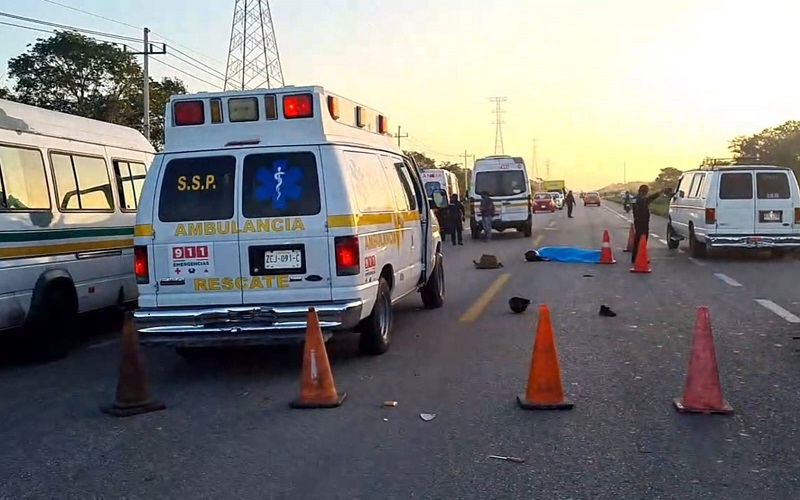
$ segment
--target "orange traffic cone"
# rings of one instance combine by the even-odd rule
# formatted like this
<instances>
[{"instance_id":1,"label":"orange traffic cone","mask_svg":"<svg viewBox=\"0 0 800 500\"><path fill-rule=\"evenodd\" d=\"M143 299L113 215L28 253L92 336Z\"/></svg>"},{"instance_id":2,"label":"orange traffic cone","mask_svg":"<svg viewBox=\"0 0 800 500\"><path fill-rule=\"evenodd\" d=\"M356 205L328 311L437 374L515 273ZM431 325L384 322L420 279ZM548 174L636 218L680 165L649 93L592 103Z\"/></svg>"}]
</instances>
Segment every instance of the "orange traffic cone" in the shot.
<instances>
[{"instance_id":1,"label":"orange traffic cone","mask_svg":"<svg viewBox=\"0 0 800 500\"><path fill-rule=\"evenodd\" d=\"M116 390L115 401L110 406L101 406L101 411L110 415L118 417L124 417L137 415L165 409L166 405L159 401L152 400L148 394L146 378L139 349L137 333L130 313L127 313L124 319L123 328L122 357Z\"/></svg>"},{"instance_id":2,"label":"orange traffic cone","mask_svg":"<svg viewBox=\"0 0 800 500\"><path fill-rule=\"evenodd\" d=\"M302 368L300 395L289 404L293 408L301 409L318 408L334 408L340 406L346 397L345 393L337 393L322 334L317 313L314 308L309 308L307 319L307 326Z\"/></svg>"},{"instance_id":3,"label":"orange traffic cone","mask_svg":"<svg viewBox=\"0 0 800 500\"><path fill-rule=\"evenodd\" d=\"M633 247L635 239L635 232L633 224L631 224L629 229L629 233L626 247L623 252L632 252Z\"/></svg>"},{"instance_id":4,"label":"orange traffic cone","mask_svg":"<svg viewBox=\"0 0 800 500\"><path fill-rule=\"evenodd\" d=\"M710 321L710 316L708 306L698 307L695 327L695 331L684 389L683 397L674 400L674 404L677 410L682 413L727 414L733 414L733 409L723 398Z\"/></svg>"},{"instance_id":5,"label":"orange traffic cone","mask_svg":"<svg viewBox=\"0 0 800 500\"><path fill-rule=\"evenodd\" d=\"M604 230L602 244L600 259L599 264L612 264L616 263L613 256L611 248L610 238L608 230Z\"/></svg>"},{"instance_id":6,"label":"orange traffic cone","mask_svg":"<svg viewBox=\"0 0 800 500\"><path fill-rule=\"evenodd\" d=\"M633 267L630 270L630 272L641 273L648 273L652 272L647 250L647 238L643 234L640 239L638 248Z\"/></svg>"},{"instance_id":7,"label":"orange traffic cone","mask_svg":"<svg viewBox=\"0 0 800 500\"><path fill-rule=\"evenodd\" d=\"M575 405L565 398L563 388L560 368L549 311L547 305L540 305L539 310L539 315L536 336L532 356L526 393L517 396L517 402L523 409L572 409Z\"/></svg>"}]
</instances>

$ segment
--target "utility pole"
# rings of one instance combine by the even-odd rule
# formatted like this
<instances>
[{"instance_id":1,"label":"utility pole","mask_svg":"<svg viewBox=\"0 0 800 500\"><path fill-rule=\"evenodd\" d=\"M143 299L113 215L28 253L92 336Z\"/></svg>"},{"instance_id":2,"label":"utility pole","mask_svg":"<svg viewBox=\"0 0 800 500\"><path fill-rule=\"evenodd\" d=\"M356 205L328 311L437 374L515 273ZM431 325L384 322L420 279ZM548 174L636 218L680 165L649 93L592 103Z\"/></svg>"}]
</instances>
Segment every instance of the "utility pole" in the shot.
<instances>
[{"instance_id":1,"label":"utility pole","mask_svg":"<svg viewBox=\"0 0 800 500\"><path fill-rule=\"evenodd\" d=\"M465 190L469 190L469 169L468 164L470 156L465 148L464 156L463 154L464 162L464 182ZM474 158L474 155L471 156Z\"/></svg>"},{"instance_id":2,"label":"utility pole","mask_svg":"<svg viewBox=\"0 0 800 500\"><path fill-rule=\"evenodd\" d=\"M143 52L129 52L133 55L143 55L143 134L149 142L151 129L150 122L150 117L149 86L150 82L149 71L149 56L154 55L162 55L166 54L166 43L157 44L162 47L158 50L154 49L154 44L150 43L149 38L150 29L145 27L143 30ZM127 53L127 47L125 47Z\"/></svg>"},{"instance_id":3,"label":"utility pole","mask_svg":"<svg viewBox=\"0 0 800 500\"><path fill-rule=\"evenodd\" d=\"M537 156L537 140L535 137L533 140L532 169L533 167L533 177L535 178L539 177L538 169Z\"/></svg>"},{"instance_id":4,"label":"utility pole","mask_svg":"<svg viewBox=\"0 0 800 500\"><path fill-rule=\"evenodd\" d=\"M627 169L626 162L623 162L623 184L627 184Z\"/></svg>"},{"instance_id":5,"label":"utility pole","mask_svg":"<svg viewBox=\"0 0 800 500\"><path fill-rule=\"evenodd\" d=\"M505 112L502 107L503 102L507 101L507 97L491 97L489 100L497 105L494 113L497 117L493 123L496 125L495 151L494 155L503 155L504 151L502 131L502 126L505 122L502 118L502 116Z\"/></svg>"},{"instance_id":6,"label":"utility pole","mask_svg":"<svg viewBox=\"0 0 800 500\"><path fill-rule=\"evenodd\" d=\"M397 139L398 145L398 148L402 149L401 146L401 138L406 138L410 136L408 134L402 135L401 134L401 127L399 126L398 125L397 134L392 137L398 138Z\"/></svg>"},{"instance_id":7,"label":"utility pole","mask_svg":"<svg viewBox=\"0 0 800 500\"><path fill-rule=\"evenodd\" d=\"M550 174L550 159L546 160L546 173L547 179L550 179L551 175Z\"/></svg>"}]
</instances>

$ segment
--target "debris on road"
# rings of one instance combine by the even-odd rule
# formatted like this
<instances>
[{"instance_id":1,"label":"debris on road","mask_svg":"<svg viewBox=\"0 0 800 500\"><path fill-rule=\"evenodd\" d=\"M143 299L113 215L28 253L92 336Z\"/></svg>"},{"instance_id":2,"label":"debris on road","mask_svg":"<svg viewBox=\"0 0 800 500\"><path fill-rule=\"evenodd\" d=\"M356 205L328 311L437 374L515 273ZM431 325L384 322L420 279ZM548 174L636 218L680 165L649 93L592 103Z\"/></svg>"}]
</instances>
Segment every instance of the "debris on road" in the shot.
<instances>
[{"instance_id":1,"label":"debris on road","mask_svg":"<svg viewBox=\"0 0 800 500\"><path fill-rule=\"evenodd\" d=\"M493 455L489 455L488 459L489 458L500 460L508 461L516 463L524 463L525 461L524 459L516 457L506 456Z\"/></svg>"},{"instance_id":2,"label":"debris on road","mask_svg":"<svg viewBox=\"0 0 800 500\"><path fill-rule=\"evenodd\" d=\"M599 314L600 316L609 317L616 317L618 313L616 313L607 306L605 305L601 305L600 307Z\"/></svg>"},{"instance_id":3,"label":"debris on road","mask_svg":"<svg viewBox=\"0 0 800 500\"><path fill-rule=\"evenodd\" d=\"M395 407L398 405L398 401L388 400L383 402L383 406L386 407Z\"/></svg>"},{"instance_id":4,"label":"debris on road","mask_svg":"<svg viewBox=\"0 0 800 500\"><path fill-rule=\"evenodd\" d=\"M421 413L420 416L420 418L424 421L428 422L434 419L436 416L435 414L425 413Z\"/></svg>"},{"instance_id":5,"label":"debris on road","mask_svg":"<svg viewBox=\"0 0 800 500\"><path fill-rule=\"evenodd\" d=\"M526 311L527 307L531 304L531 300L524 298L515 296L509 299L509 306L512 311L513 312L518 314Z\"/></svg>"},{"instance_id":6,"label":"debris on road","mask_svg":"<svg viewBox=\"0 0 800 500\"><path fill-rule=\"evenodd\" d=\"M498 261L497 257L493 255L487 254L483 254L479 261L473 261L473 263L477 269L495 269L499 268L504 267L502 263Z\"/></svg>"}]
</instances>

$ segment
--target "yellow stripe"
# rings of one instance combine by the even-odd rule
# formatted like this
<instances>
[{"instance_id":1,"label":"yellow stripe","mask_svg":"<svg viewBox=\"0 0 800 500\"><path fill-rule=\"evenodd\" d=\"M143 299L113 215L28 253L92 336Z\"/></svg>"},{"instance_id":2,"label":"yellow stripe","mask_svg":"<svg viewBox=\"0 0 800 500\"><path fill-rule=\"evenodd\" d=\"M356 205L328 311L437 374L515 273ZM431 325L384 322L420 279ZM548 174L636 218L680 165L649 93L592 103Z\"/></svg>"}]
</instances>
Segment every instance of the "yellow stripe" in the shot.
<instances>
[{"instance_id":1,"label":"yellow stripe","mask_svg":"<svg viewBox=\"0 0 800 500\"><path fill-rule=\"evenodd\" d=\"M469 309L462 315L459 321L462 322L475 322L495 296L510 278L510 274L502 274L495 280Z\"/></svg>"},{"instance_id":2,"label":"yellow stripe","mask_svg":"<svg viewBox=\"0 0 800 500\"><path fill-rule=\"evenodd\" d=\"M134 226L134 237L149 237L153 235L153 228L151 224L138 224Z\"/></svg>"},{"instance_id":3,"label":"yellow stripe","mask_svg":"<svg viewBox=\"0 0 800 500\"><path fill-rule=\"evenodd\" d=\"M398 214L402 218L403 222L410 221L418 221L420 217L418 211L410 211L408 212L389 212L377 213L338 215L332 215L328 216L327 220L329 228L355 228L363 226L391 224L396 226L399 222L397 218Z\"/></svg>"},{"instance_id":4,"label":"yellow stripe","mask_svg":"<svg viewBox=\"0 0 800 500\"><path fill-rule=\"evenodd\" d=\"M35 257L61 255L80 252L121 249L133 247L133 238L124 239L57 244L53 245L40 245L4 248L0 249L0 259L7 259L27 257Z\"/></svg>"}]
</instances>

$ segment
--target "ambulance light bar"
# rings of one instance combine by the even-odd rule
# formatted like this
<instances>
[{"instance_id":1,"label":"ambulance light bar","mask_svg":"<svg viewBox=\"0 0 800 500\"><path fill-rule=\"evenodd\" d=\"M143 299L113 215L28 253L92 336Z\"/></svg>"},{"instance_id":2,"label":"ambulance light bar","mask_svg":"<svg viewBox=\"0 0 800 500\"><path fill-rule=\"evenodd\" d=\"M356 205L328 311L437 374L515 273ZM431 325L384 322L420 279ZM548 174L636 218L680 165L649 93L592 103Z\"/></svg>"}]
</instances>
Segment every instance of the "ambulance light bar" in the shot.
<instances>
[{"instance_id":1,"label":"ambulance light bar","mask_svg":"<svg viewBox=\"0 0 800 500\"><path fill-rule=\"evenodd\" d=\"M176 102L174 106L174 116L176 126L193 125L199 125L204 123L205 117L204 102L200 100L194 100L192 101L186 101Z\"/></svg>"},{"instance_id":2,"label":"ambulance light bar","mask_svg":"<svg viewBox=\"0 0 800 500\"><path fill-rule=\"evenodd\" d=\"M248 97L244 98L232 98L228 99L228 114L230 122L242 122L257 121L259 118L258 101L256 97Z\"/></svg>"},{"instance_id":3,"label":"ambulance light bar","mask_svg":"<svg viewBox=\"0 0 800 500\"><path fill-rule=\"evenodd\" d=\"M298 94L294 95L287 95L283 97L283 108L284 118L289 119L306 118L310 118L314 116L313 107L313 99L312 94Z\"/></svg>"}]
</instances>

